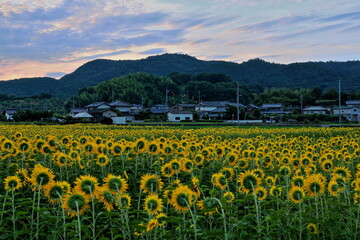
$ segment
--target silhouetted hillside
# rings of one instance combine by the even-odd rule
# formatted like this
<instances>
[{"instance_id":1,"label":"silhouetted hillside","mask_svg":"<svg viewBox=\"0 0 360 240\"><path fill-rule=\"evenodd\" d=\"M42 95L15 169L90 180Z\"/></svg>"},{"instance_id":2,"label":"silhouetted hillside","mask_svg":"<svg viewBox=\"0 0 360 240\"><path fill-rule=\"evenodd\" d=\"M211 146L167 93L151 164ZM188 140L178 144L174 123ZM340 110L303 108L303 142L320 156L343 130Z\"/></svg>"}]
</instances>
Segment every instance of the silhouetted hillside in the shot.
<instances>
[{"instance_id":1,"label":"silhouetted hillside","mask_svg":"<svg viewBox=\"0 0 360 240\"><path fill-rule=\"evenodd\" d=\"M342 91L355 91L360 92L360 61L336 62L314 62L283 64L278 64L266 62L260 59L251 60L240 64L231 62L219 61L203 61L187 55L179 54L162 54L164 55L153 56L139 60L97 60L91 61L83 65L71 74L66 75L59 80L48 78L22 79L0 82L0 93L20 95L34 95L43 92L48 92L54 95L68 98L84 87L93 86L110 79L132 73L142 72L162 76L166 76L173 72L186 73L192 75L203 73L219 73L228 75L234 80L246 85L258 85L265 88L276 87L276 88L289 87L310 88L318 86L324 89L335 88L338 86L338 80L342 78Z\"/></svg>"}]
</instances>

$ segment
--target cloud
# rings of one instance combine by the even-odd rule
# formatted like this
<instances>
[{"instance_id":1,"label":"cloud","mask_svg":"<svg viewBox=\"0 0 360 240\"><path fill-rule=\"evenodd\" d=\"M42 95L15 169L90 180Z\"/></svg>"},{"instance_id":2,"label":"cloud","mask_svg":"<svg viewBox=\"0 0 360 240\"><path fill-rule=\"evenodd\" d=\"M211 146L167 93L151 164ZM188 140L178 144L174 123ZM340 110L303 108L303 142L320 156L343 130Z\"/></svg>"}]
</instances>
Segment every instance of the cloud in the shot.
<instances>
[{"instance_id":1,"label":"cloud","mask_svg":"<svg viewBox=\"0 0 360 240\"><path fill-rule=\"evenodd\" d=\"M284 56L285 55L266 55L264 56L256 57L261 59L268 58L276 58Z\"/></svg>"},{"instance_id":2,"label":"cloud","mask_svg":"<svg viewBox=\"0 0 360 240\"><path fill-rule=\"evenodd\" d=\"M60 78L65 75L67 74L63 72L49 72L44 76L49 77L56 78Z\"/></svg>"},{"instance_id":3,"label":"cloud","mask_svg":"<svg viewBox=\"0 0 360 240\"><path fill-rule=\"evenodd\" d=\"M340 14L338 14L333 16L320 19L320 21L325 22L335 21L346 20L356 20L360 19L360 11L355 11L357 12L351 12Z\"/></svg>"},{"instance_id":4,"label":"cloud","mask_svg":"<svg viewBox=\"0 0 360 240\"><path fill-rule=\"evenodd\" d=\"M345 26L349 26L347 25L349 24L343 23L339 24L336 24L328 25L320 27L303 30L288 34L278 35L273 36L266 38L266 40L275 41L281 41L290 39L295 38L297 38L309 35L316 34L324 32L341 28Z\"/></svg>"},{"instance_id":5,"label":"cloud","mask_svg":"<svg viewBox=\"0 0 360 240\"><path fill-rule=\"evenodd\" d=\"M162 48L154 48L156 49L152 49L145 51L141 52L138 54L148 55L152 55L164 53L166 52L166 50Z\"/></svg>"},{"instance_id":6,"label":"cloud","mask_svg":"<svg viewBox=\"0 0 360 240\"><path fill-rule=\"evenodd\" d=\"M294 16L289 16L281 17L260 22L246 25L233 29L233 31L266 31L264 30L274 29L274 27L285 26L287 27L291 25L304 23L304 22L315 19L315 18L316 17L312 16L292 15Z\"/></svg>"},{"instance_id":7,"label":"cloud","mask_svg":"<svg viewBox=\"0 0 360 240\"><path fill-rule=\"evenodd\" d=\"M231 55L212 55L214 56L210 56L209 58L217 60L220 59L225 59L233 56Z\"/></svg>"}]
</instances>

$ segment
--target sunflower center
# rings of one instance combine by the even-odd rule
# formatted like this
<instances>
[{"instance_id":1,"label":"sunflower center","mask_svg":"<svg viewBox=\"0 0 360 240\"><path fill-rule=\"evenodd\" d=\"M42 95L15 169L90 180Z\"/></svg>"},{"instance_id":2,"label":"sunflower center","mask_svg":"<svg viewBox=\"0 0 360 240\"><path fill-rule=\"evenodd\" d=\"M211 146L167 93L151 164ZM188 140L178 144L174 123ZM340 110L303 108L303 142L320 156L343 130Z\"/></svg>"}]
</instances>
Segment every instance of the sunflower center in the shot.
<instances>
[{"instance_id":1,"label":"sunflower center","mask_svg":"<svg viewBox=\"0 0 360 240\"><path fill-rule=\"evenodd\" d=\"M245 177L243 183L244 187L247 189L252 189L256 184L257 186L257 181L255 176L251 175L249 175Z\"/></svg>"},{"instance_id":2,"label":"sunflower center","mask_svg":"<svg viewBox=\"0 0 360 240\"><path fill-rule=\"evenodd\" d=\"M319 183L315 182L313 183L311 183L310 186L310 190L315 193L320 191L321 189L321 185Z\"/></svg>"},{"instance_id":3,"label":"sunflower center","mask_svg":"<svg viewBox=\"0 0 360 240\"><path fill-rule=\"evenodd\" d=\"M122 186L122 182L121 179L117 178L114 178L110 179L110 180L108 184L110 190L113 191L118 191L120 190Z\"/></svg>"},{"instance_id":4,"label":"sunflower center","mask_svg":"<svg viewBox=\"0 0 360 240\"><path fill-rule=\"evenodd\" d=\"M39 173L36 178L36 182L40 185L46 185L50 180L50 178L48 174L44 172L40 173Z\"/></svg>"},{"instance_id":5,"label":"sunflower center","mask_svg":"<svg viewBox=\"0 0 360 240\"><path fill-rule=\"evenodd\" d=\"M52 197L51 198L57 199L55 198L60 198L62 196L63 190L61 186L57 185L56 185L52 187L50 191L50 194L48 194Z\"/></svg>"},{"instance_id":6,"label":"sunflower center","mask_svg":"<svg viewBox=\"0 0 360 240\"><path fill-rule=\"evenodd\" d=\"M76 211L78 207L79 210L83 208L85 204L85 200L84 196L77 194L73 194L75 195L70 196L70 198L69 198L67 203L70 209L74 210Z\"/></svg>"},{"instance_id":7,"label":"sunflower center","mask_svg":"<svg viewBox=\"0 0 360 240\"><path fill-rule=\"evenodd\" d=\"M181 207L184 208L188 206L188 196L184 193L180 193L177 197L176 199L176 203Z\"/></svg>"},{"instance_id":8,"label":"sunflower center","mask_svg":"<svg viewBox=\"0 0 360 240\"><path fill-rule=\"evenodd\" d=\"M302 199L303 197L303 193L300 191L295 191L293 194L293 198L298 201Z\"/></svg>"},{"instance_id":9,"label":"sunflower center","mask_svg":"<svg viewBox=\"0 0 360 240\"><path fill-rule=\"evenodd\" d=\"M18 184L19 183L15 180L10 180L8 183L9 188L16 188L16 187Z\"/></svg>"},{"instance_id":10,"label":"sunflower center","mask_svg":"<svg viewBox=\"0 0 360 240\"><path fill-rule=\"evenodd\" d=\"M81 185L81 188L85 193L90 194L94 192L95 186L94 182L90 180L84 180Z\"/></svg>"}]
</instances>

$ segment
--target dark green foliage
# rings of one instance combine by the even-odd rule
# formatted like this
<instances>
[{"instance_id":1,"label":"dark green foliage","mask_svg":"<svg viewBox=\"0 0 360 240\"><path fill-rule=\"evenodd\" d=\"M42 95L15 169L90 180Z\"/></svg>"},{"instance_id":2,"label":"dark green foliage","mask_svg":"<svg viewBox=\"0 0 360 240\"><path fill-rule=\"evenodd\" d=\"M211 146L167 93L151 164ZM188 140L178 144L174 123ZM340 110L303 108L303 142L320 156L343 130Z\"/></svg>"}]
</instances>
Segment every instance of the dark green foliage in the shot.
<instances>
[{"instance_id":1,"label":"dark green foliage","mask_svg":"<svg viewBox=\"0 0 360 240\"><path fill-rule=\"evenodd\" d=\"M49 120L53 115L53 113L52 112L44 111L37 111L23 110L19 110L13 117L13 119L16 121L32 121Z\"/></svg>"},{"instance_id":2,"label":"dark green foliage","mask_svg":"<svg viewBox=\"0 0 360 240\"><path fill-rule=\"evenodd\" d=\"M214 73L227 75L228 77L220 78L214 75L215 79L206 77L208 81L213 84L221 82L228 82L232 79L238 81L242 84L251 85L249 89L253 90L267 88L291 88L295 87L300 88L312 88L318 86L322 89L336 88L339 79L342 79L342 90L360 92L360 61L336 62L317 62L295 63L286 65L265 62L264 60L258 59L251 60L240 64L236 63L221 61L203 61L187 55L179 54L164 54L162 55L154 56L139 60L121 60L117 61L100 59L88 62L72 73L66 75L59 80L51 78L42 78L22 79L0 82L0 92L11 95L26 96L38 94L42 92L48 92L56 96L68 98L76 93L83 88L96 85L107 80L132 73L143 72L160 76L168 76L172 79L174 84L185 84L192 80L202 82L203 80L201 73ZM200 74L196 79L188 77ZM134 95L131 91L128 95Z\"/></svg>"}]
</instances>

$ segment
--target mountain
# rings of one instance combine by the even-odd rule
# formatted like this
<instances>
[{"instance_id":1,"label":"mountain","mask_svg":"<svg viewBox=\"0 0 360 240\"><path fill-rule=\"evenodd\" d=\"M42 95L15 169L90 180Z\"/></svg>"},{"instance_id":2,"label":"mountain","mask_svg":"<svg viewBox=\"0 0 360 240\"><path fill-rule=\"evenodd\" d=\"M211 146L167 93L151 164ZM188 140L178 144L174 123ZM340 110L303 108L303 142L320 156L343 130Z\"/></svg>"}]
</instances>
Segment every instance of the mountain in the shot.
<instances>
[{"instance_id":1,"label":"mountain","mask_svg":"<svg viewBox=\"0 0 360 240\"><path fill-rule=\"evenodd\" d=\"M277 87L275 88L288 87L309 88L319 86L324 89L337 88L339 79L342 79L342 91L355 91L360 92L360 61L336 62L312 62L285 64L270 63L260 59L254 59L240 64L231 62L221 61L208 61L200 60L188 55L180 54L163 54L139 60L108 60L100 59L91 61L83 65L73 72L64 76L59 80L48 78L38 78L20 79L0 82L0 93L17 95L22 96L39 94L43 92L47 92L53 95L68 98L84 87L93 86L110 79L132 73L142 72L162 76L166 76L173 72L185 73L193 75L201 73L219 73L229 75L233 80L238 81L242 84L254 84L266 88Z\"/></svg>"}]
</instances>

